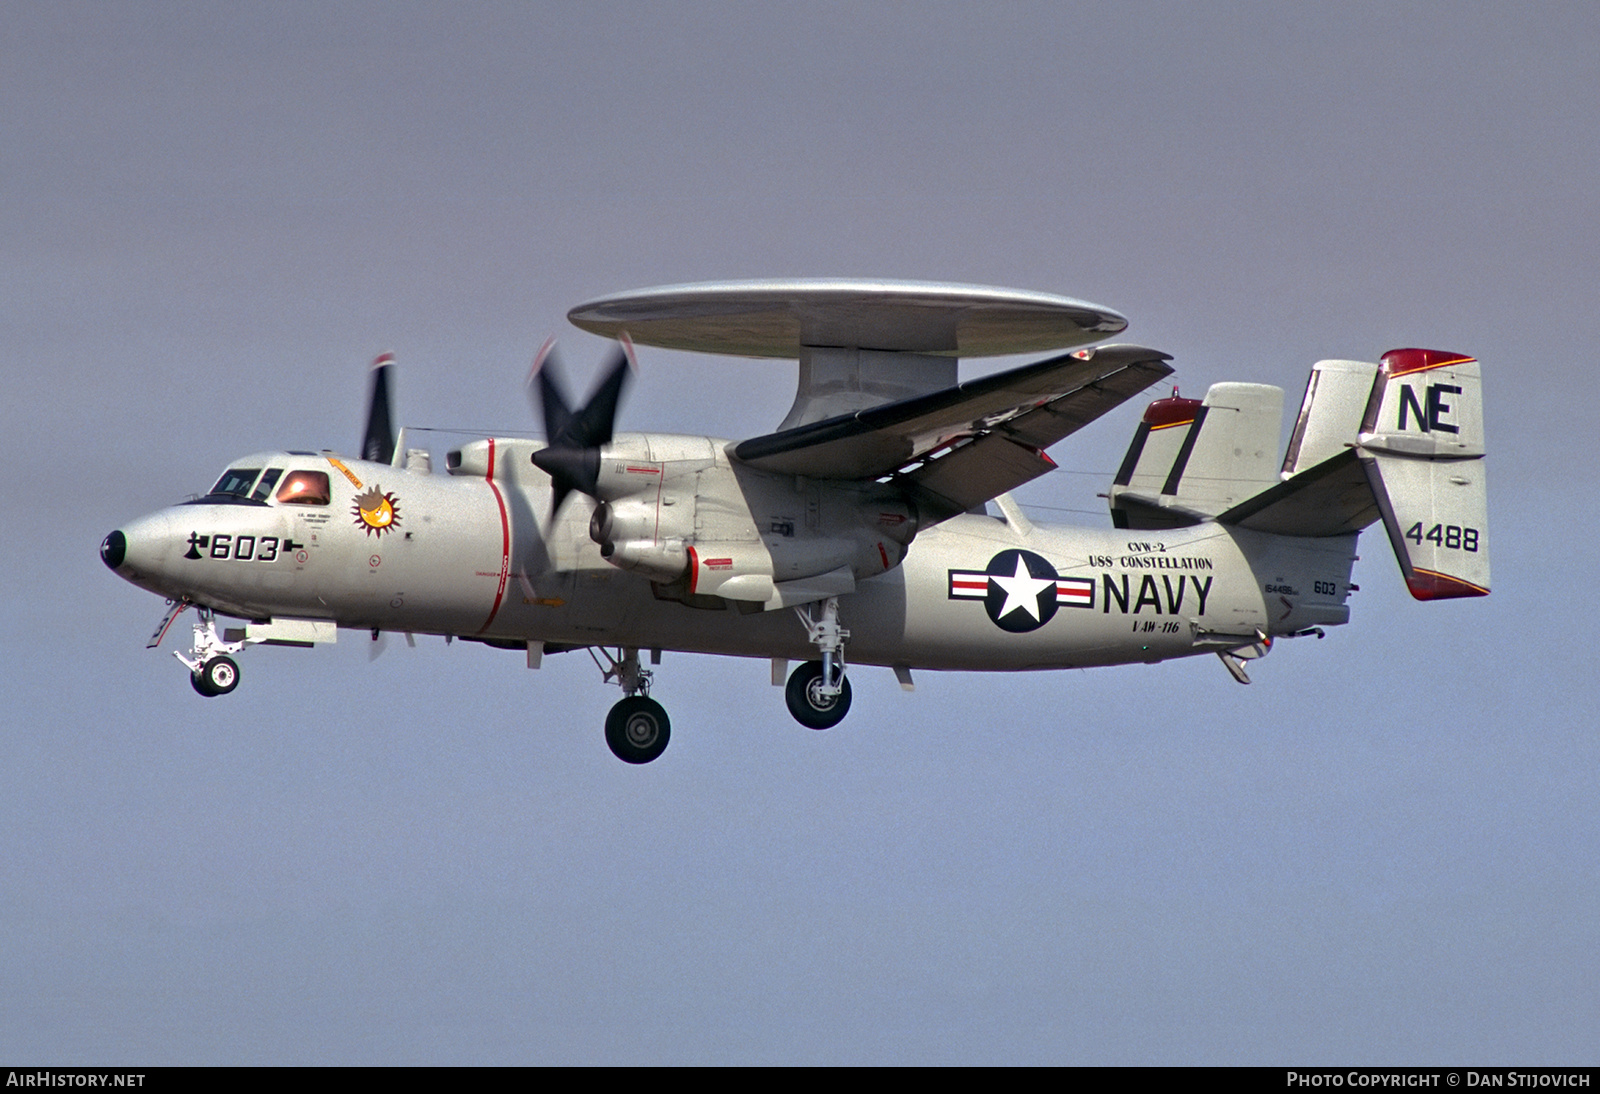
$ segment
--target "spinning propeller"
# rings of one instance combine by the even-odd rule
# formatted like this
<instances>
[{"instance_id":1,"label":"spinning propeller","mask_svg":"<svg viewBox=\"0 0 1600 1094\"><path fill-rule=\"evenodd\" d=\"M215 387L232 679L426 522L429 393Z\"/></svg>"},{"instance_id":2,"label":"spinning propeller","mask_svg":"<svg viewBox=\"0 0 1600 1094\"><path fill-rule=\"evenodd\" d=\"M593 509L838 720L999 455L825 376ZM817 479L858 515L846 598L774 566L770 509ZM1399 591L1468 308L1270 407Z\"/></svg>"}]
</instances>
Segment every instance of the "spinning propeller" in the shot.
<instances>
[{"instance_id":1,"label":"spinning propeller","mask_svg":"<svg viewBox=\"0 0 1600 1094\"><path fill-rule=\"evenodd\" d=\"M621 394L627 380L632 358L632 343L623 335L614 358L609 362L598 385L583 406L573 409L565 393L553 339L545 343L535 360L529 382L530 394L543 416L548 446L533 453L532 462L552 478L552 518L573 490L596 497L602 447L611 442Z\"/></svg>"},{"instance_id":2,"label":"spinning propeller","mask_svg":"<svg viewBox=\"0 0 1600 1094\"><path fill-rule=\"evenodd\" d=\"M367 416L361 450L361 459L382 463L392 463L396 446L396 438L392 424L392 398L390 379L395 360L393 353L383 352L372 363ZM374 628L368 650L369 662L377 659L387 647L387 633ZM415 646L415 636L408 632L406 636L408 645Z\"/></svg>"},{"instance_id":3,"label":"spinning propeller","mask_svg":"<svg viewBox=\"0 0 1600 1094\"><path fill-rule=\"evenodd\" d=\"M394 364L394 354L385 352L374 360L371 370L372 377L365 430L361 450L361 459L382 463L393 463L396 440L392 425L392 412L389 376Z\"/></svg>"}]
</instances>

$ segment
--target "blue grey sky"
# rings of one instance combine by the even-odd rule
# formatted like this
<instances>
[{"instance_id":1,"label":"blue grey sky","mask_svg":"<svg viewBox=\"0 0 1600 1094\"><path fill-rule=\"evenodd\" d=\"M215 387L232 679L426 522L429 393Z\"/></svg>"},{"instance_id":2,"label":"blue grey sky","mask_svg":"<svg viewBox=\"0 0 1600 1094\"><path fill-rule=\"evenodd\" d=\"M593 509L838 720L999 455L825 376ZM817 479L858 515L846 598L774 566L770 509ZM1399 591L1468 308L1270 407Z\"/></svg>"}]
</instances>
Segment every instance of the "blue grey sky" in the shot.
<instances>
[{"instance_id":1,"label":"blue grey sky","mask_svg":"<svg viewBox=\"0 0 1600 1094\"><path fill-rule=\"evenodd\" d=\"M1588 371L1599 336L1600 12L1586 4L97 4L0 7L0 427L9 469L0 492L0 686L0 1059L33 1063L1596 1063L1600 1012L1600 751L1593 624L1595 434ZM252 649L233 697L200 700L169 653L143 649L163 605L105 571L95 548L112 527L206 487L232 456L269 447L357 449L367 361L397 352L399 419L414 426L531 429L522 383L532 352L580 300L653 284L759 276L883 276L987 283L1082 296L1130 316L1128 339L1172 352L1185 395L1222 379L1279 383L1296 401L1311 363L1419 344L1477 355L1486 377L1495 591L1487 600L1414 603L1378 530L1364 536L1351 626L1280 645L1240 688L1213 659L1049 675L922 674L908 696L885 670L858 670L851 718L827 734L794 725L762 662L667 654L656 687L675 720L672 749L644 769L617 763L599 731L614 694L580 653L529 672L516 654L423 638L370 659L359 634L319 651ZM620 427L746 436L772 429L793 397L793 366L647 350ZM1053 450L1063 469L1024 492L1035 518L1106 526L1103 491L1137 422L1137 401ZM604 344L566 327L568 363L590 368Z\"/></svg>"}]
</instances>

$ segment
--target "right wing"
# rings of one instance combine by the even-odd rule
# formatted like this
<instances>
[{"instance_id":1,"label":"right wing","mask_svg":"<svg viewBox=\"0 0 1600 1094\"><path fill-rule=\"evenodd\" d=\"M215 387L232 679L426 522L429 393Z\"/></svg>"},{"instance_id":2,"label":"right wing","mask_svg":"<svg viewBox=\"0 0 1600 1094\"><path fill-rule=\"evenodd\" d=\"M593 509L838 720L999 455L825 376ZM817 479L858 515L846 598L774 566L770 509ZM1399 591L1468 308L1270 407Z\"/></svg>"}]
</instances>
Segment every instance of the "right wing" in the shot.
<instances>
[{"instance_id":1,"label":"right wing","mask_svg":"<svg viewBox=\"0 0 1600 1094\"><path fill-rule=\"evenodd\" d=\"M731 454L740 461L765 470L829 479L877 479L896 472L911 486L927 521L941 520L971 508L1055 467L1042 450L1097 418L1171 372L1168 355L1144 347L1111 345L1075 352L938 391L739 442Z\"/></svg>"}]
</instances>

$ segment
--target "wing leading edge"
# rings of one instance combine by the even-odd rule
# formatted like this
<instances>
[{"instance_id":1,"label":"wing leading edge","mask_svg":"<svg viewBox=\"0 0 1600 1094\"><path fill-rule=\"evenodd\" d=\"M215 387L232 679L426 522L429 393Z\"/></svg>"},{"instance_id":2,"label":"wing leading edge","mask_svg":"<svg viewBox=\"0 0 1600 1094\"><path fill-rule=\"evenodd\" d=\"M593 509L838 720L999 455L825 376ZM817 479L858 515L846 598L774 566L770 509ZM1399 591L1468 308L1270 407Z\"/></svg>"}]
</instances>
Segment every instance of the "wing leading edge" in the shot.
<instances>
[{"instance_id":1,"label":"wing leading edge","mask_svg":"<svg viewBox=\"0 0 1600 1094\"><path fill-rule=\"evenodd\" d=\"M873 479L896 473L917 498L925 520L938 521L972 508L1055 467L1042 450L1086 425L1172 372L1167 353L1133 345L1109 345L1078 351L922 395L742 441L732 449L735 459L764 470L828 479Z\"/></svg>"}]
</instances>

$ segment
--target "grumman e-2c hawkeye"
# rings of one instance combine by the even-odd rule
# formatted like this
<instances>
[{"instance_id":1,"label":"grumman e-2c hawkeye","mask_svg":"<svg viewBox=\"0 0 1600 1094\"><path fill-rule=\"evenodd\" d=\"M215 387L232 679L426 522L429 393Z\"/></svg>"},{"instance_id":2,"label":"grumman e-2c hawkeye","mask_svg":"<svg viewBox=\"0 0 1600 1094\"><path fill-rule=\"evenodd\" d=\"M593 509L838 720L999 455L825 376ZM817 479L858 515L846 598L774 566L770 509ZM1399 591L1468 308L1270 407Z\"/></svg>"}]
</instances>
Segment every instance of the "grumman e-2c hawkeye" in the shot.
<instances>
[{"instance_id":1,"label":"grumman e-2c hawkeye","mask_svg":"<svg viewBox=\"0 0 1600 1094\"><path fill-rule=\"evenodd\" d=\"M673 286L611 296L579 306L568 315L578 327L628 343L799 361L796 400L776 432L744 440L612 431L629 364L621 351L586 405L572 407L542 353L536 388L548 440L487 437L448 452L444 475L390 431L388 359L377 362L362 459L307 452L262 452L232 463L207 495L134 521L105 537L101 557L118 575L171 601L152 646L186 606L198 610L191 650L178 654L200 695L225 695L238 685L237 653L249 645L333 642L338 627L451 636L522 650L534 669L546 653L585 648L625 696L607 716L606 741L623 761L649 763L668 745L669 717L649 693L662 650L768 658L794 718L818 730L839 723L851 704L846 662L890 667L908 691L914 669L1000 671L1077 668L1215 653L1238 681L1275 640L1346 622L1358 532L1381 519L1412 594L1420 600L1487 594L1489 567L1480 371L1472 357L1424 349L1392 350L1377 362L1323 361L1314 365L1285 457L1277 459L1284 393L1274 385L1215 383L1203 399L1161 398L1148 405L1110 490L1110 530L1035 526L1006 492L1054 468L1045 449L1170 374L1166 353L1101 340L1127 327L1115 311L1060 296L953 284L794 280ZM958 383L958 357L1070 351L981 379ZM219 631L218 614L242 621Z\"/></svg>"}]
</instances>

